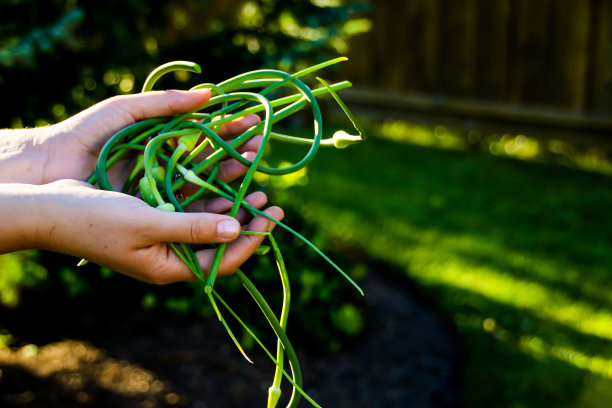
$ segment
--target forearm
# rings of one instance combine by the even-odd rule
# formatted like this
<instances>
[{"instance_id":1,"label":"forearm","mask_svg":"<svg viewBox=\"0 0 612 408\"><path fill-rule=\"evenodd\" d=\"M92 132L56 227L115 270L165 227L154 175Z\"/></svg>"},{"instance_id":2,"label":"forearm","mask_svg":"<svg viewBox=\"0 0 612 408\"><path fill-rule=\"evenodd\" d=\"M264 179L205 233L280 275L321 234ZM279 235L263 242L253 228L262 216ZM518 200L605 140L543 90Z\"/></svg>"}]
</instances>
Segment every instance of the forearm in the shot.
<instances>
[{"instance_id":1,"label":"forearm","mask_svg":"<svg viewBox=\"0 0 612 408\"><path fill-rule=\"evenodd\" d=\"M17 183L40 184L43 179L43 175L46 159L42 143L50 127L44 128L20 129L6 129L0 130L0 183Z\"/></svg>"},{"instance_id":2,"label":"forearm","mask_svg":"<svg viewBox=\"0 0 612 408\"><path fill-rule=\"evenodd\" d=\"M33 185L0 183L0 253L4 253L37 247L37 237L44 234L45 226L43 220L46 218L41 213L45 206L41 199L40 191L41 187Z\"/></svg>"}]
</instances>

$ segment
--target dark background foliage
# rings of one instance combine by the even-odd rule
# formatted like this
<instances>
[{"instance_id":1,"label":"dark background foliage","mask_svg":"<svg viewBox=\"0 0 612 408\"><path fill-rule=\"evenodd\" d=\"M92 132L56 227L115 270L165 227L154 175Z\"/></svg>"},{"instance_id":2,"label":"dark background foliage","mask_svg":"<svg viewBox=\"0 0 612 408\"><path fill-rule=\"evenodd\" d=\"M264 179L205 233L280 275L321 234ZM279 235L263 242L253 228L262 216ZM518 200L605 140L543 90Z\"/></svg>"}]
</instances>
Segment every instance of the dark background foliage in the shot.
<instances>
[{"instance_id":1,"label":"dark background foliage","mask_svg":"<svg viewBox=\"0 0 612 408\"><path fill-rule=\"evenodd\" d=\"M363 3L334 7L319 7L308 1L282 1L278 0L242 1L233 0L220 2L201 0L177 1L151 1L129 0L97 2L57 1L42 2L24 1L4 1L0 6L0 83L6 95L11 95L11 103L7 105L0 116L0 126L30 126L60 120L101 100L119 93L137 92L152 68L172 60L187 59L202 64L204 75L195 82L217 82L244 71L264 67L288 70L338 55L332 42L347 38L342 26L358 12L367 9ZM184 87L188 77L179 76L178 81L164 81L164 87Z\"/></svg>"}]
</instances>

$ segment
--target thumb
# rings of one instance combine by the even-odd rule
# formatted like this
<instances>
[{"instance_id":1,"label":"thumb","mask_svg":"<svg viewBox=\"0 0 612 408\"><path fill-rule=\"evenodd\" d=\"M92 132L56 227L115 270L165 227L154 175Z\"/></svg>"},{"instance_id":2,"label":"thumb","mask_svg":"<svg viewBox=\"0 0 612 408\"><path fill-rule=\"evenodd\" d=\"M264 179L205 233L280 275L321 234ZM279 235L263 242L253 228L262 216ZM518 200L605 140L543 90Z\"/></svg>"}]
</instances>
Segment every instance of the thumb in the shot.
<instances>
[{"instance_id":1,"label":"thumb","mask_svg":"<svg viewBox=\"0 0 612 408\"><path fill-rule=\"evenodd\" d=\"M108 137L125 127L141 120L157 117L172 116L198 109L208 102L210 98L210 89L187 91L172 90L162 91L154 91L137 94L116 96L105 100L89 108L62 122L63 126L69 134L76 133L91 150L97 154Z\"/></svg>"},{"instance_id":2,"label":"thumb","mask_svg":"<svg viewBox=\"0 0 612 408\"><path fill-rule=\"evenodd\" d=\"M154 243L163 242L179 242L192 244L215 243L222 243L232 241L238 237L241 229L240 224L235 218L223 215L208 213L175 213L162 211L151 208L151 211L156 211L148 219L154 220L149 224L148 234Z\"/></svg>"},{"instance_id":3,"label":"thumb","mask_svg":"<svg viewBox=\"0 0 612 408\"><path fill-rule=\"evenodd\" d=\"M112 107L123 111L130 116L134 122L145 119L164 116L171 116L197 109L207 103L211 95L209 89L200 89L202 90L186 91L173 90L159 91L152 91L138 94L117 96L107 100L106 103Z\"/></svg>"}]
</instances>

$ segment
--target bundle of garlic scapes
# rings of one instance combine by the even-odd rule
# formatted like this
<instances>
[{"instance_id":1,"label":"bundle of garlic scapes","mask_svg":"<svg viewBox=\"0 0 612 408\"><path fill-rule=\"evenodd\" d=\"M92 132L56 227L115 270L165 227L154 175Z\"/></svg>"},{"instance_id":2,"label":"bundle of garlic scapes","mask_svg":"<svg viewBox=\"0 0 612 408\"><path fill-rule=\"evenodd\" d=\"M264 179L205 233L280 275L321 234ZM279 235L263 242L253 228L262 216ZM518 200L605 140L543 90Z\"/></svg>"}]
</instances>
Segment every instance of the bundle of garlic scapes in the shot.
<instances>
[{"instance_id":1,"label":"bundle of garlic scapes","mask_svg":"<svg viewBox=\"0 0 612 408\"><path fill-rule=\"evenodd\" d=\"M182 211L193 202L205 195L224 197L233 203L229 215L235 217L242 208L254 216L264 216L301 239L327 261L363 294L358 285L339 267L308 240L288 226L250 205L244 198L257 171L270 175L285 175L302 169L312 160L320 145L341 148L363 140L365 133L335 91L351 86L348 80L331 85L317 77L322 86L316 89L310 88L299 78L346 59L340 57L291 74L276 70L266 69L247 72L217 84L205 83L191 89L210 88L212 96L208 103L196 111L172 117L148 119L129 126L111 137L103 148L98 159L95 174L88 180L106 190L114 190L109 181L107 173L119 160L129 155L137 156L130 176L122 188L123 192L134 195L139 194L144 201L162 211ZM280 385L283 375L293 385L293 392L287 407L297 407L301 395L314 406L319 407L302 389L302 377L298 359L285 332L289 309L290 290L288 276L280 249L271 232L260 233L245 231L241 233L266 235L270 246L260 246L257 253L265 253L272 249L279 271L283 287L284 299L280 316L276 316L264 298L251 281L242 271L236 270L236 275L261 309L277 337L278 341L275 358L214 289L215 280L227 244L215 245L215 256L209 274L205 276L192 248L184 243L167 243L198 278L219 319L238 348L248 360L242 348L221 314L218 302L234 317L264 350L276 365L274 380L269 390L268 408L275 408L280 396ZM321 113L316 97L329 94L339 103L359 134L354 136L339 130L331 139L322 139L323 125ZM274 141L311 146L306 155L298 163L278 169L264 165L262 158L266 145ZM310 108L314 119L314 134L312 139L296 137L274 132L273 125L304 108ZM222 124L253 113L263 114L263 121L228 142L216 134ZM230 157L249 167L237 190L217 177L221 160ZM201 69L197 64L185 61L175 61L158 67L149 75L143 87L143 92L150 91L161 76L172 71L183 70L200 73ZM261 146L253 160L248 160L237 152L237 148L255 135L262 135ZM267 95L283 88L293 89L296 93L268 100ZM185 198L176 195L187 184L197 185L197 191ZM285 355L289 362L291 375L284 368ZM212 153L201 159L204 148Z\"/></svg>"}]
</instances>

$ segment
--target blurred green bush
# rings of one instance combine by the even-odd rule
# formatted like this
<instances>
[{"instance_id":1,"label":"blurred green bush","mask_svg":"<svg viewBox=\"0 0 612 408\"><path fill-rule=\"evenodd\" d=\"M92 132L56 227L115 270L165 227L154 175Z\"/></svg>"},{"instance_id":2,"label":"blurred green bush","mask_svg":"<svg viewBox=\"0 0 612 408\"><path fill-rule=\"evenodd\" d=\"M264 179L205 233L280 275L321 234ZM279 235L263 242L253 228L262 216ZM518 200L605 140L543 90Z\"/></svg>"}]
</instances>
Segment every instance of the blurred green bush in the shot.
<instances>
[{"instance_id":1,"label":"blurred green bush","mask_svg":"<svg viewBox=\"0 0 612 408\"><path fill-rule=\"evenodd\" d=\"M40 125L59 121L105 98L122 93L137 92L149 72L158 65L176 59L191 60L202 65L204 74L199 76L198 82L216 82L244 71L263 67L290 70L346 52L348 38L355 33L349 23L368 7L364 2L344 5L340 1L324 0L297 1L261 0L228 0L221 2L202 0L128 0L97 2L66 0L39 2L31 0L15 0L0 3L0 85L5 95L11 95L11 101L0 113L0 127L16 127ZM176 76L174 81L164 80L162 86L185 88L190 75L182 74Z\"/></svg>"},{"instance_id":2,"label":"blurred green bush","mask_svg":"<svg viewBox=\"0 0 612 408\"><path fill-rule=\"evenodd\" d=\"M19 293L20 289L28 287L36 286L47 278L47 272L45 268L37 263L37 252L30 250L0 256L0 304L10 307L16 306L19 301Z\"/></svg>"}]
</instances>

